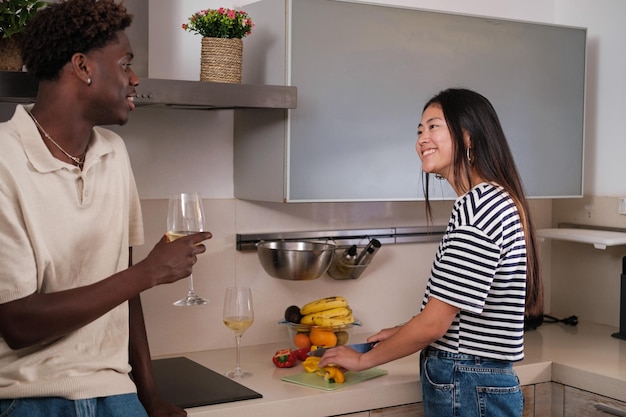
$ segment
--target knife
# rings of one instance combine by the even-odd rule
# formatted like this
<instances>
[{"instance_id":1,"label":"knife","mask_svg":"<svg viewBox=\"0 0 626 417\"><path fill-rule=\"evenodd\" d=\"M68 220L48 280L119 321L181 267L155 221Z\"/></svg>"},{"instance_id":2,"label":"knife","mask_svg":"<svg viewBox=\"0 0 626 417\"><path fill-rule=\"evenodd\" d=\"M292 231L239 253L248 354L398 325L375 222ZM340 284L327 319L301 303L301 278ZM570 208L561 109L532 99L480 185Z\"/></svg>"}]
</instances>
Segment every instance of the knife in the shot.
<instances>
[{"instance_id":1,"label":"knife","mask_svg":"<svg viewBox=\"0 0 626 417\"><path fill-rule=\"evenodd\" d=\"M373 348L377 342L371 342L367 343L353 344L345 345L348 347L357 351L358 352L363 353L367 352ZM331 348L319 348L315 350L308 353L307 355L310 356L320 357L323 356L324 352Z\"/></svg>"}]
</instances>

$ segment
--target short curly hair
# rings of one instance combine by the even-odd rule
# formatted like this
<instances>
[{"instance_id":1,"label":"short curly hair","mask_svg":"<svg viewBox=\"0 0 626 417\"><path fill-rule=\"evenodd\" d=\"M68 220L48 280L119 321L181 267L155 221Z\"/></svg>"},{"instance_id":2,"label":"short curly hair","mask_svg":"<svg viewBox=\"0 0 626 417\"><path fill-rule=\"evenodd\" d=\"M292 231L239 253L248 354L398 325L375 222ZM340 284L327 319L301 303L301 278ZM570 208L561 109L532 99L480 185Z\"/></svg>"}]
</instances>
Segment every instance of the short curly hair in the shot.
<instances>
[{"instance_id":1,"label":"short curly hair","mask_svg":"<svg viewBox=\"0 0 626 417\"><path fill-rule=\"evenodd\" d=\"M21 43L23 60L28 72L39 80L54 80L58 78L63 67L71 58L73 54L78 52L86 53L93 49L102 48L116 38L116 32L126 29L132 23L132 17L121 3L117 4L112 0L63 0L58 3L51 3L39 11L27 26Z\"/></svg>"}]
</instances>

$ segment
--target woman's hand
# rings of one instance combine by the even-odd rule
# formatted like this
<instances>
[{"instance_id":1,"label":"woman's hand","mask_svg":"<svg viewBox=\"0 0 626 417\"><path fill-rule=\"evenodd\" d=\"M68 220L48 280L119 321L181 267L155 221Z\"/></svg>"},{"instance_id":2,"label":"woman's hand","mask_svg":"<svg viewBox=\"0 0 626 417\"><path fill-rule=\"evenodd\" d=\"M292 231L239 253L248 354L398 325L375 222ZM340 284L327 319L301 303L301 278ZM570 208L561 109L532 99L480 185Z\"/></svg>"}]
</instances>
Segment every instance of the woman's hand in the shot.
<instances>
[{"instance_id":1,"label":"woman's hand","mask_svg":"<svg viewBox=\"0 0 626 417\"><path fill-rule=\"evenodd\" d=\"M362 358L364 354L360 353L355 350L345 346L340 346L338 347L329 349L325 351L318 365L321 368L331 365L339 366L348 370L357 371L367 369L371 366L364 365Z\"/></svg>"}]
</instances>

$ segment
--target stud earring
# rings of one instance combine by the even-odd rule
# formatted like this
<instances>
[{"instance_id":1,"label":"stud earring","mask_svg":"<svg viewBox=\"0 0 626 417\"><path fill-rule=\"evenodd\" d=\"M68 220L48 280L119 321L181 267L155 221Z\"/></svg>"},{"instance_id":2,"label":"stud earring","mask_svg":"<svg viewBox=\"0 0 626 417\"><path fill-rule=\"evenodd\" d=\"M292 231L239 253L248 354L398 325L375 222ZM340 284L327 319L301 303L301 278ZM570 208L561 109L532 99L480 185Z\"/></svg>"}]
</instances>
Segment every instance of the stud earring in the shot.
<instances>
[{"instance_id":1,"label":"stud earring","mask_svg":"<svg viewBox=\"0 0 626 417\"><path fill-rule=\"evenodd\" d=\"M89 78L87 80L87 85L90 86L91 86L92 82L92 80L93 79Z\"/></svg>"}]
</instances>

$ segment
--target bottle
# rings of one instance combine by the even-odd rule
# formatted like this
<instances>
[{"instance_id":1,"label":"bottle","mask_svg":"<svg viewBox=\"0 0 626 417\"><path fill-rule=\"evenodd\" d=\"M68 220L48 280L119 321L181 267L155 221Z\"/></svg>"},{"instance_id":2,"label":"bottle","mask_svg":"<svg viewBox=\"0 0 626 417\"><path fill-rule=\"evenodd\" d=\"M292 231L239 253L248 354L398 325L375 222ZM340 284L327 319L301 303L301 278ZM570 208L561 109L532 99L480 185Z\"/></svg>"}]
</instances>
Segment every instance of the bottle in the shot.
<instances>
[{"instance_id":1,"label":"bottle","mask_svg":"<svg viewBox=\"0 0 626 417\"><path fill-rule=\"evenodd\" d=\"M358 256L355 261L355 265L368 265L371 261L372 257L374 256L381 246L380 241L376 239L372 239L366 247Z\"/></svg>"},{"instance_id":2,"label":"bottle","mask_svg":"<svg viewBox=\"0 0 626 417\"><path fill-rule=\"evenodd\" d=\"M357 257L357 247L356 245L352 245L352 246L345 250L341 256L339 260L342 264L353 265L354 265Z\"/></svg>"},{"instance_id":3,"label":"bottle","mask_svg":"<svg viewBox=\"0 0 626 417\"><path fill-rule=\"evenodd\" d=\"M337 264L337 271L343 275L352 273L350 267L354 265L357 257L357 245L353 245L344 251Z\"/></svg>"},{"instance_id":4,"label":"bottle","mask_svg":"<svg viewBox=\"0 0 626 417\"><path fill-rule=\"evenodd\" d=\"M345 279L350 277L353 271L356 258L357 258L357 246L353 245L345 250L337 260L331 264L331 266L329 269L329 273L333 278L338 279Z\"/></svg>"}]
</instances>

